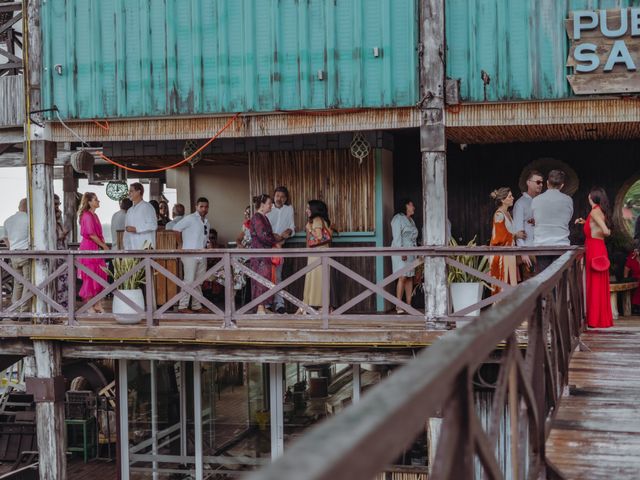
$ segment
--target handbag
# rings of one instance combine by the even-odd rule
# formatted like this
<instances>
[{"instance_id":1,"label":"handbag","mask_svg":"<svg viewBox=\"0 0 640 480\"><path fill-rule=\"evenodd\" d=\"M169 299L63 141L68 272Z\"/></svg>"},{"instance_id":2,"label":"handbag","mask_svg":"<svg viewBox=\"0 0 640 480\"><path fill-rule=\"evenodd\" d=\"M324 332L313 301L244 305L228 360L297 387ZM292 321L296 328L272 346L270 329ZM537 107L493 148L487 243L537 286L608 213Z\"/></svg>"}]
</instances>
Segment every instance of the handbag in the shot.
<instances>
[{"instance_id":1,"label":"handbag","mask_svg":"<svg viewBox=\"0 0 640 480\"><path fill-rule=\"evenodd\" d=\"M307 231L307 246L311 248L317 247L323 245L329 244L332 240L332 234L331 230L327 226L323 221L323 224L321 238L316 238Z\"/></svg>"},{"instance_id":2,"label":"handbag","mask_svg":"<svg viewBox=\"0 0 640 480\"><path fill-rule=\"evenodd\" d=\"M599 256L592 259L591 262L591 266L593 270L601 272L608 271L610 266L610 262L608 258L607 257L603 255L604 256Z\"/></svg>"}]
</instances>

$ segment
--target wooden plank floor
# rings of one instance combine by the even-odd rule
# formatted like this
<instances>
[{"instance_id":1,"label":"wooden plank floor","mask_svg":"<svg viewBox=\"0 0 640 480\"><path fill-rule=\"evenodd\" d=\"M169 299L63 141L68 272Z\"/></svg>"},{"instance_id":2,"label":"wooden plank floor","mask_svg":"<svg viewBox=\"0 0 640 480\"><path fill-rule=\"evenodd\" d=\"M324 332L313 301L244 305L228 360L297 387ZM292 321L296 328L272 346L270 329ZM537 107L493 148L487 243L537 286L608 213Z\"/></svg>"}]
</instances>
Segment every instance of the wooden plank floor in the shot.
<instances>
[{"instance_id":1,"label":"wooden plank floor","mask_svg":"<svg viewBox=\"0 0 640 480\"><path fill-rule=\"evenodd\" d=\"M568 479L636 479L640 477L640 317L621 317L613 328L604 330L590 330L581 337L586 348L574 353L570 366L569 386L570 396L563 397L547 443L547 455Z\"/></svg>"}]
</instances>

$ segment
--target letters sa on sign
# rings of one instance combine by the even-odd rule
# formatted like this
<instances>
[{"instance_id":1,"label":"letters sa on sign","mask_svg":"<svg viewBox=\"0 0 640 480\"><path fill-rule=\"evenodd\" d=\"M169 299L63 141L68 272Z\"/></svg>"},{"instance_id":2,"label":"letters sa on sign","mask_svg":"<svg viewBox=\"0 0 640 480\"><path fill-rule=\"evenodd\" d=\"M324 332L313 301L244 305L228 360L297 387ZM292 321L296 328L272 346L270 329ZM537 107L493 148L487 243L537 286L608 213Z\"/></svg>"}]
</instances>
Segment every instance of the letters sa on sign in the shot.
<instances>
[{"instance_id":1,"label":"letters sa on sign","mask_svg":"<svg viewBox=\"0 0 640 480\"><path fill-rule=\"evenodd\" d=\"M571 12L566 22L566 30L571 42L567 65L574 72L567 77L575 94L603 94L640 92L640 29L640 8L623 8L614 10L579 10Z\"/></svg>"}]
</instances>

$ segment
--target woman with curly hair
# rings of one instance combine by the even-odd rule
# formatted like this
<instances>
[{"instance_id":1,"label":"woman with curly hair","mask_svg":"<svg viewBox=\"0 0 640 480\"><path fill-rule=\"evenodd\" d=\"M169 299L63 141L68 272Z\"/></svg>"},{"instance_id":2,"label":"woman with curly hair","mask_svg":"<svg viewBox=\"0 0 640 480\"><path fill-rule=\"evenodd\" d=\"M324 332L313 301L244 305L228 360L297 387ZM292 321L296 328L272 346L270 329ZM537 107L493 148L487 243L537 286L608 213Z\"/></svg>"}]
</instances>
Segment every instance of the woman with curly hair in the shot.
<instances>
[{"instance_id":1,"label":"woman with curly hair","mask_svg":"<svg viewBox=\"0 0 640 480\"><path fill-rule=\"evenodd\" d=\"M515 246L515 239L523 239L527 237L524 231L516 231L509 210L514 205L514 198L510 188L506 187L502 187L493 191L490 196L495 202L497 208L493 216L493 225L490 246ZM491 257L490 266L490 270L491 276L511 285L517 285L518 279L518 275L516 257L512 255L495 255ZM492 294L497 294L501 290L499 286L493 284L492 289Z\"/></svg>"}]
</instances>

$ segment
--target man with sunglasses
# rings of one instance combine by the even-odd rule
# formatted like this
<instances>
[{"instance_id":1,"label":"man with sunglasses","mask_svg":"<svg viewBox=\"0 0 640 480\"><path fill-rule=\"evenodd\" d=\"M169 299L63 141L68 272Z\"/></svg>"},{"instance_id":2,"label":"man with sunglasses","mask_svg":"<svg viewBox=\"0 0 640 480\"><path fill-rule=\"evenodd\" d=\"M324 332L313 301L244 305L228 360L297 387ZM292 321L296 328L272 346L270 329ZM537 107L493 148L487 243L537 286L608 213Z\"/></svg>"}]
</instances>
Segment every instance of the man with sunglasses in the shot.
<instances>
[{"instance_id":1,"label":"man with sunglasses","mask_svg":"<svg viewBox=\"0 0 640 480\"><path fill-rule=\"evenodd\" d=\"M526 183L527 189L515 203L513 209L513 224L515 231L525 231L526 238L518 238L516 241L517 246L525 247L529 247L533 246L535 222L531 205L534 198L539 195L542 191L544 179L541 173L535 170L531 170L528 174ZM534 257L524 255L521 257L523 262L521 271L523 280L530 278L533 273L535 261Z\"/></svg>"}]
</instances>

